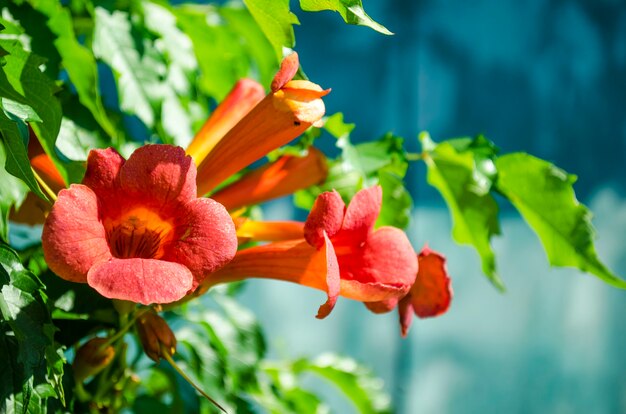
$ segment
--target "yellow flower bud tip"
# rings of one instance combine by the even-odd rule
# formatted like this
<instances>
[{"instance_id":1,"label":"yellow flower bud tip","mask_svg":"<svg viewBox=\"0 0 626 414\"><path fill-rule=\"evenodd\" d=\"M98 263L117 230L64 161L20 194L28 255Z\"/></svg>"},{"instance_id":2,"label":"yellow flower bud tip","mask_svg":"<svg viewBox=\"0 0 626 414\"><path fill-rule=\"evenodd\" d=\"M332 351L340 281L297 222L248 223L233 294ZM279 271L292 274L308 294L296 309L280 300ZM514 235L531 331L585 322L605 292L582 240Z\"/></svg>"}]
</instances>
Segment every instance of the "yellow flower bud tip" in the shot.
<instances>
[{"instance_id":1,"label":"yellow flower bud tip","mask_svg":"<svg viewBox=\"0 0 626 414\"><path fill-rule=\"evenodd\" d=\"M85 343L77 350L73 365L74 375L76 382L82 382L89 377L97 374L110 364L115 355L115 349L110 345L103 347L107 342L107 338L93 338Z\"/></svg>"},{"instance_id":2,"label":"yellow flower bud tip","mask_svg":"<svg viewBox=\"0 0 626 414\"><path fill-rule=\"evenodd\" d=\"M136 323L136 329L145 352L148 357L157 362L163 357L161 350L163 345L165 350L169 349L172 356L175 352L176 344L176 339L171 329L163 318L152 312L148 312L141 316Z\"/></svg>"}]
</instances>

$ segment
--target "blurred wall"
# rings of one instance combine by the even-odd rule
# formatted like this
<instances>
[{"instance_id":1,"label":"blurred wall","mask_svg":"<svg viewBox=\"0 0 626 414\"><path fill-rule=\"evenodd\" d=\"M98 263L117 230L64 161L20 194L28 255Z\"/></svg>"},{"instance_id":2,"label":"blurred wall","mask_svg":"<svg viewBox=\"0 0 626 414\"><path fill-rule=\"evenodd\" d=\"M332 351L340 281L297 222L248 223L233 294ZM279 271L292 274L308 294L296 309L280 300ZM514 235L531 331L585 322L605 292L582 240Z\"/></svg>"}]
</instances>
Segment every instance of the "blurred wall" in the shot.
<instances>
[{"instance_id":1,"label":"blurred wall","mask_svg":"<svg viewBox=\"0 0 626 414\"><path fill-rule=\"evenodd\" d=\"M575 188L581 200L594 210L599 256L616 272L626 278L626 100L626 3L621 0L559 0L491 1L401 0L378 2L364 1L369 14L397 34L389 38L362 27L345 27L339 16L332 13L298 14L303 27L295 29L301 61L311 80L334 90L327 100L328 113L344 112L346 120L358 124L353 136L357 140L374 139L389 129L405 137L410 148L417 150L416 133L427 128L435 140L483 132L505 151L525 150L581 176ZM626 413L626 292L611 288L594 278L569 269L551 269L535 236L510 208L501 213L503 236L494 240L500 272L508 288L506 295L497 293L482 275L476 254L468 247L459 247L450 240L450 220L440 196L426 185L423 165L411 169L410 183L416 206L409 234L416 248L425 243L447 255L456 295L449 313L437 319L415 322L408 338L401 341L395 315L372 315L360 304L343 299L329 318L320 322L313 317L324 297L318 292L276 282L251 282L245 291L246 302L258 312L268 334L272 351L277 356L315 355L328 351L351 355L371 366L384 378L398 413ZM290 206L279 201L266 208L267 217L284 217ZM348 413L351 409L339 396L329 395L335 413Z\"/></svg>"}]
</instances>

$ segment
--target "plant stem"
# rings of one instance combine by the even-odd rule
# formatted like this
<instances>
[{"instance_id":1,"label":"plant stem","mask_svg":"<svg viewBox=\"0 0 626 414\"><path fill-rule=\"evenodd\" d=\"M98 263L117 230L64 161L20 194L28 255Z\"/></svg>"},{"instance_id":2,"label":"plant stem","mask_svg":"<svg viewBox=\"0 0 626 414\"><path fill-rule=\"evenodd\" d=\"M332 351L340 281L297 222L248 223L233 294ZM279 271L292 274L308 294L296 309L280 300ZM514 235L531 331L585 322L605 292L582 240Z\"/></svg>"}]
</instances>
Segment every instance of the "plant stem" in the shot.
<instances>
[{"instance_id":1,"label":"plant stem","mask_svg":"<svg viewBox=\"0 0 626 414\"><path fill-rule=\"evenodd\" d=\"M53 202L57 200L57 196L54 192L37 173L32 167L31 169L37 181L41 187L48 196Z\"/></svg>"},{"instance_id":2,"label":"plant stem","mask_svg":"<svg viewBox=\"0 0 626 414\"><path fill-rule=\"evenodd\" d=\"M224 413L228 412L218 403L202 390L198 385L194 383L178 365L173 359L170 354L168 349L162 344L160 344L161 350L162 355L165 360L168 361L173 368L193 387L204 397L208 400Z\"/></svg>"}]
</instances>

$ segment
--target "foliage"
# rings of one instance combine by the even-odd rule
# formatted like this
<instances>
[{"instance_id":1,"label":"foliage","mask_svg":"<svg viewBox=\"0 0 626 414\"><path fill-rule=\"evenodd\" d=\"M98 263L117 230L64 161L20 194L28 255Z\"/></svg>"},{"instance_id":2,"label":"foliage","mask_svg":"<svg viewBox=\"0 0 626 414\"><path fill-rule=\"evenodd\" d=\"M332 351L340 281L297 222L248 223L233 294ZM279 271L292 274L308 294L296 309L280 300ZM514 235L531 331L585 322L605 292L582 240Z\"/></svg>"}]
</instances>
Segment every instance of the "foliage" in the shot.
<instances>
[{"instance_id":1,"label":"foliage","mask_svg":"<svg viewBox=\"0 0 626 414\"><path fill-rule=\"evenodd\" d=\"M128 408L137 413L215 412L217 408L201 397L165 361L155 366L143 353L133 330L133 319L148 308L140 307L126 315L88 286L66 282L48 270L37 237L26 245L10 244L11 212L27 202L27 194L46 204L54 201L31 166L33 147L41 146L68 185L82 181L88 150L113 146L125 155L144 143L169 143L186 147L213 109L239 79L246 77L258 79L267 90L282 59L295 45L293 25L299 23L287 0L247 0L215 4L170 4L163 0L111 1L74 1L12 0L0 6L0 165L0 233L1 320L0 412L92 412ZM339 156L328 159L328 178L322 183L296 192L295 205L309 210L320 193L336 189L346 203L361 189L379 184L383 189L383 207L375 225L408 229L413 202L405 180L410 163L425 162L428 183L440 192L452 216L454 241L474 247L481 260L484 274L499 290L505 287L498 274L492 237L500 234L499 203L508 200L537 234L552 266L571 266L589 273L614 286L626 289L626 282L615 275L597 258L589 210L577 201L572 187L576 178L547 162L524 153L501 155L495 145L483 136L435 141L426 133L420 134L421 153L408 153L402 138L389 133L366 141L354 139L356 126L345 122L340 112L326 117L323 126L310 128L299 141L270 155L298 154L325 137L333 141ZM175 362L201 387L231 412L322 413L330 410L316 391L303 386L310 375L318 376L344 393L360 413L385 413L391 410L389 399L372 373L354 360L335 355L279 360L268 358L266 339L256 317L237 301L239 286L213 290L201 299L163 313L179 341ZM84 385L74 383L70 363L77 347L96 334L112 338L116 360ZM365 26L384 34L392 33L367 15L360 0L299 0L301 11L335 11L346 23ZM252 216L255 210L249 208L243 216Z\"/></svg>"}]
</instances>

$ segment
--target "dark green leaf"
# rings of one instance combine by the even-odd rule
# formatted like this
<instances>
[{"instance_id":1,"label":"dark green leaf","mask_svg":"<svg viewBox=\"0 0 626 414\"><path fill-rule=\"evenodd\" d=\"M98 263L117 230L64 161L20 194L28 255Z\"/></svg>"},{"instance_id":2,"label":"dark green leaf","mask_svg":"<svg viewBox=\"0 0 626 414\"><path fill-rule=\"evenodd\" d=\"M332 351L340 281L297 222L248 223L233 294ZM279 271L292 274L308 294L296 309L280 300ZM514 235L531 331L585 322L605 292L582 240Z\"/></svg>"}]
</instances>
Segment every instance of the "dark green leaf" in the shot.
<instances>
[{"instance_id":1,"label":"dark green leaf","mask_svg":"<svg viewBox=\"0 0 626 414\"><path fill-rule=\"evenodd\" d=\"M496 202L489 192L491 188L492 182L490 178L481 172L477 165L483 160L475 152L468 148L459 152L451 142L434 143L427 133L421 133L420 138L424 151L424 159L428 168L427 181L438 190L448 205L453 221L452 235L458 243L472 245L476 250L481 258L483 271L494 285L501 290L505 287L496 272L495 256L490 243L491 237L500 233L498 218L498 207Z\"/></svg>"},{"instance_id":2,"label":"dark green leaf","mask_svg":"<svg viewBox=\"0 0 626 414\"><path fill-rule=\"evenodd\" d=\"M243 0L250 12L269 41L272 45L278 61L281 61L283 57L283 48L292 48L295 44L295 38L293 28L293 24L299 24L297 17L289 10L289 0Z\"/></svg>"},{"instance_id":3,"label":"dark green leaf","mask_svg":"<svg viewBox=\"0 0 626 414\"><path fill-rule=\"evenodd\" d=\"M60 157L55 148L55 144L60 128L62 116L60 103L55 95L58 89L54 82L41 72L40 67L45 62L42 58L34 54L26 52L18 41L0 39L0 43L10 54L5 57L6 63L0 71L0 96L16 102L20 104L29 106L42 122L31 122L30 124L46 152L51 158L66 182L77 182L81 180L85 168L79 163L67 163Z\"/></svg>"},{"instance_id":4,"label":"dark green leaf","mask_svg":"<svg viewBox=\"0 0 626 414\"><path fill-rule=\"evenodd\" d=\"M555 266L569 266L593 274L609 284L626 290L626 281L617 277L598 259L593 242L594 230L591 224L591 212L577 200L573 188L576 177L567 173L548 162L524 153L507 154L497 159L496 164L498 171L497 189L514 205L542 242L550 263Z\"/></svg>"},{"instance_id":5,"label":"dark green leaf","mask_svg":"<svg viewBox=\"0 0 626 414\"><path fill-rule=\"evenodd\" d=\"M376 22L369 16L365 13L361 0L300 0L300 5L303 10L313 12L325 10L330 10L338 12L346 23L356 25L360 25L369 27L376 31L386 35L392 35L393 33L383 26Z\"/></svg>"},{"instance_id":6,"label":"dark green leaf","mask_svg":"<svg viewBox=\"0 0 626 414\"><path fill-rule=\"evenodd\" d=\"M0 168L0 239L8 243L8 216L12 206L19 207L23 201L28 191L28 188L25 183L7 172L4 168ZM6 153L3 145L0 145L0 165L4 165L6 160Z\"/></svg>"},{"instance_id":7,"label":"dark green leaf","mask_svg":"<svg viewBox=\"0 0 626 414\"><path fill-rule=\"evenodd\" d=\"M0 130L6 154L6 162L4 166L7 172L16 177L24 181L32 191L44 200L49 200L41 190L31 167L25 143L28 142L29 133L28 128L19 118L9 119L0 106Z\"/></svg>"},{"instance_id":8,"label":"dark green leaf","mask_svg":"<svg viewBox=\"0 0 626 414\"><path fill-rule=\"evenodd\" d=\"M40 384L48 386L42 371L49 375L49 381L56 391L58 396L63 400L64 396L62 386L60 382L63 372L63 358L58 352L53 339L55 328L51 321L46 304L46 297L42 290L43 286L39 280L22 265L17 254L6 245L0 243L0 280L2 287L0 298L0 311L4 320L10 328L14 340L13 345L17 347L14 367L18 367L14 375L26 386L24 394L51 396L43 393L44 388L39 388ZM14 389L3 389L2 395L6 395L16 393ZM28 406L28 398L24 398L24 404ZM7 339L10 343L13 339ZM11 387L11 383L5 386ZM8 334L4 331L3 336Z\"/></svg>"}]
</instances>

